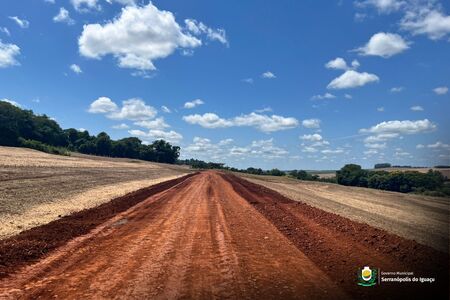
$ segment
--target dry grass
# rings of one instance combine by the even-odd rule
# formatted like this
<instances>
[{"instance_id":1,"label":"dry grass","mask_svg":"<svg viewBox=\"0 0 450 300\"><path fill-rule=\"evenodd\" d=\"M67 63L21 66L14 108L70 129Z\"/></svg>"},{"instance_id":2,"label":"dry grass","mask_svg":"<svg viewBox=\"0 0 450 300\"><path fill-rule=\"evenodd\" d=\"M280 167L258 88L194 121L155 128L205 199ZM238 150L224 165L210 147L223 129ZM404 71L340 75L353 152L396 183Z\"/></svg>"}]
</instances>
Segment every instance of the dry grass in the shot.
<instances>
[{"instance_id":1,"label":"dry grass","mask_svg":"<svg viewBox=\"0 0 450 300\"><path fill-rule=\"evenodd\" d=\"M409 239L413 239L420 243L431 246L442 251L449 252L449 231L450 199L383 191L372 189L353 187L347 187L334 184L315 182L301 181L284 177L246 175L240 174L244 178L272 189L290 198L339 215L383 229Z\"/></svg>"},{"instance_id":2,"label":"dry grass","mask_svg":"<svg viewBox=\"0 0 450 300\"><path fill-rule=\"evenodd\" d=\"M189 172L187 168L178 166L145 162L138 160L106 158L76 154L69 157L52 155L29 149L6 147L0 147L0 239L16 234L24 230L55 220L59 216L95 206L132 191L183 175Z\"/></svg>"}]
</instances>

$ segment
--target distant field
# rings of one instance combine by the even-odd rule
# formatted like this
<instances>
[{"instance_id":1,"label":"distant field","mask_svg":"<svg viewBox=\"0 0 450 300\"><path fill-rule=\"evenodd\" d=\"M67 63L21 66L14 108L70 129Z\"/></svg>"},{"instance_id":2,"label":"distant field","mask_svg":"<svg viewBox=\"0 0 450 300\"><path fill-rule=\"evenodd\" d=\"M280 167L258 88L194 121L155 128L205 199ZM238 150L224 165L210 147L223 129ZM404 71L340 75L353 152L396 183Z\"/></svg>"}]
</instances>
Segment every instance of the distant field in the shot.
<instances>
[{"instance_id":1,"label":"distant field","mask_svg":"<svg viewBox=\"0 0 450 300\"><path fill-rule=\"evenodd\" d=\"M109 158L85 155L75 153L70 156L58 156L24 148L0 147L0 239L39 225L44 224L70 213L95 206L132 191L167 180L178 177L190 172L186 167L154 163L131 159Z\"/></svg>"},{"instance_id":2,"label":"distant field","mask_svg":"<svg viewBox=\"0 0 450 300\"><path fill-rule=\"evenodd\" d=\"M419 172L424 173L428 172L430 169L438 171L442 173L445 177L450 178L450 168L441 168L443 169L437 168L382 168L378 169L371 169L369 170L376 171L386 171L390 172L399 171L415 171ZM328 178L335 177L336 173L336 171L328 170L323 170L318 171L313 170L309 171L308 172L308 173L319 176L319 178Z\"/></svg>"},{"instance_id":3,"label":"distant field","mask_svg":"<svg viewBox=\"0 0 450 300\"><path fill-rule=\"evenodd\" d=\"M341 185L318 182L302 181L286 177L252 175L237 173L241 176L255 183L263 185L276 191L291 199L303 202L326 211L338 214L347 218L383 229L409 239L413 239L420 243L431 246L439 250L448 252L449 238L450 199L446 198L407 194L364 188L341 186Z\"/></svg>"}]
</instances>

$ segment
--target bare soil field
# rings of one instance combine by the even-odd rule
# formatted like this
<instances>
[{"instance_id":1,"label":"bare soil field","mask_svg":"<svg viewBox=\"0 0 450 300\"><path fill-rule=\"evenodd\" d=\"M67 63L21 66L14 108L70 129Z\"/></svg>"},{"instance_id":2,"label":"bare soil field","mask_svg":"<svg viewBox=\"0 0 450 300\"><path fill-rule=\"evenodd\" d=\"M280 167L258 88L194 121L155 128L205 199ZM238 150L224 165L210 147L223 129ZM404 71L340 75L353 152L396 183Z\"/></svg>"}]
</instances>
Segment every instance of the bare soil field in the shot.
<instances>
[{"instance_id":1,"label":"bare soil field","mask_svg":"<svg viewBox=\"0 0 450 300\"><path fill-rule=\"evenodd\" d=\"M448 299L448 254L358 222L289 199L274 191L230 174L209 171L176 179L135 193L32 229L10 238L0 241L0 266L5 266L0 277L0 298L13 299L59 298L70 299L91 298L126 299L208 299L215 298L250 299L383 299L390 297ZM418 276L425 275L437 277L433 285L402 284L383 284L376 288L370 289L356 286L356 269L368 263L387 271L411 270ZM66 241L48 253L36 253L36 257L30 258L27 253L41 248L44 243L56 243L62 238Z\"/></svg>"},{"instance_id":2,"label":"bare soil field","mask_svg":"<svg viewBox=\"0 0 450 300\"><path fill-rule=\"evenodd\" d=\"M415 240L419 243L433 247L438 250L449 252L449 233L450 199L446 198L407 194L364 188L342 186L335 184L317 182L301 181L284 177L250 175L246 174L238 174L246 179L274 190L291 199L302 202L329 212L335 213L355 221L365 223L378 228L383 229L408 239Z\"/></svg>"},{"instance_id":3,"label":"bare soil field","mask_svg":"<svg viewBox=\"0 0 450 300\"><path fill-rule=\"evenodd\" d=\"M53 155L25 148L0 147L0 239L16 234L22 231L51 221L65 215L101 204L128 193L160 182L178 177L190 172L187 168L170 165L145 162L139 160L107 158L77 154L70 156L63 156Z\"/></svg>"}]
</instances>

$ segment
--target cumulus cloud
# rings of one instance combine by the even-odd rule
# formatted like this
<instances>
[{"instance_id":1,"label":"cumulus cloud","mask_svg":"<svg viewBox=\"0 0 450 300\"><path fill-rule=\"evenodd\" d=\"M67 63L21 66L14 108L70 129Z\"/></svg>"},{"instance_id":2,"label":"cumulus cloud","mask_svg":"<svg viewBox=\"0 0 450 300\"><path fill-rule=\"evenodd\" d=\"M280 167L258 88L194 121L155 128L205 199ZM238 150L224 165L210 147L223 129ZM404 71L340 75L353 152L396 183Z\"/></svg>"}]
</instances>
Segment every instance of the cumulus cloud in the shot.
<instances>
[{"instance_id":1,"label":"cumulus cloud","mask_svg":"<svg viewBox=\"0 0 450 300\"><path fill-rule=\"evenodd\" d=\"M69 12L63 7L61 7L58 14L57 15L53 17L53 21L57 23L65 23L69 25L71 25L75 24L75 22L70 16Z\"/></svg>"},{"instance_id":2,"label":"cumulus cloud","mask_svg":"<svg viewBox=\"0 0 450 300\"><path fill-rule=\"evenodd\" d=\"M361 87L367 84L374 82L378 82L380 78L376 75L365 72L360 72L353 70L348 70L338 77L334 79L328 84L327 88L332 89L344 89Z\"/></svg>"},{"instance_id":3,"label":"cumulus cloud","mask_svg":"<svg viewBox=\"0 0 450 300\"><path fill-rule=\"evenodd\" d=\"M144 101L138 98L133 98L122 102L122 107L119 108L117 104L110 99L106 97L101 97L91 103L88 112L93 113L105 114L108 118L116 120L125 120L140 121L152 119L156 116L157 112L152 106L146 105Z\"/></svg>"},{"instance_id":4,"label":"cumulus cloud","mask_svg":"<svg viewBox=\"0 0 450 300\"><path fill-rule=\"evenodd\" d=\"M119 67L135 69L145 72L151 70L155 70L154 61L171 55L175 50L180 49L191 50L202 45L200 38L194 34L189 29L183 28L177 23L173 14L169 11L160 10L150 2L144 6L128 6L122 9L121 14L116 18L103 25L99 24L92 24L84 25L82 33L78 41L80 54L89 58L100 59L106 55L112 55L117 59ZM216 35L208 34L209 39L220 39Z\"/></svg>"},{"instance_id":5,"label":"cumulus cloud","mask_svg":"<svg viewBox=\"0 0 450 300\"><path fill-rule=\"evenodd\" d=\"M162 139L171 143L177 144L178 143L183 139L183 136L179 133L172 130L171 131L167 131L155 129L153 129L146 132L145 132L141 130L131 130L127 131L132 135L143 139L152 139L157 140Z\"/></svg>"},{"instance_id":6,"label":"cumulus cloud","mask_svg":"<svg viewBox=\"0 0 450 300\"><path fill-rule=\"evenodd\" d=\"M437 149L439 148L446 149L450 148L450 145L448 144L443 143L440 141L435 142L437 143L427 145L428 148Z\"/></svg>"},{"instance_id":7,"label":"cumulus cloud","mask_svg":"<svg viewBox=\"0 0 450 300\"><path fill-rule=\"evenodd\" d=\"M419 35L421 34L426 35L433 40L437 40L445 37L450 34L450 16L446 14L438 8L422 7L414 7L414 9L408 10L403 18L400 23L401 28L410 32L414 35Z\"/></svg>"},{"instance_id":8,"label":"cumulus cloud","mask_svg":"<svg viewBox=\"0 0 450 300\"><path fill-rule=\"evenodd\" d=\"M321 120L319 119L313 118L315 119L306 119L302 121L302 126L306 128L314 129L316 128L320 128L320 126Z\"/></svg>"},{"instance_id":9,"label":"cumulus cloud","mask_svg":"<svg viewBox=\"0 0 450 300\"><path fill-rule=\"evenodd\" d=\"M449 89L447 88L449 87L443 86L442 87L438 87L434 89L433 90L434 93L438 95L443 95L447 94Z\"/></svg>"},{"instance_id":10,"label":"cumulus cloud","mask_svg":"<svg viewBox=\"0 0 450 300\"><path fill-rule=\"evenodd\" d=\"M382 122L378 124L367 129L360 129L360 133L373 133L377 134L386 133L411 134L415 134L433 131L438 127L436 125L427 119L419 120L414 121L408 120L399 121L399 120L388 121Z\"/></svg>"},{"instance_id":11,"label":"cumulus cloud","mask_svg":"<svg viewBox=\"0 0 450 300\"><path fill-rule=\"evenodd\" d=\"M77 74L81 74L82 72L81 68L76 64L72 64L70 67L70 68L73 72Z\"/></svg>"},{"instance_id":12,"label":"cumulus cloud","mask_svg":"<svg viewBox=\"0 0 450 300\"><path fill-rule=\"evenodd\" d=\"M30 23L30 22L24 19L20 19L19 17L15 16L9 16L9 19L13 20L18 26L24 29L29 27Z\"/></svg>"},{"instance_id":13,"label":"cumulus cloud","mask_svg":"<svg viewBox=\"0 0 450 300\"><path fill-rule=\"evenodd\" d=\"M310 99L314 100L331 99L337 98L336 97L336 96L330 93L326 93L322 95L315 95Z\"/></svg>"},{"instance_id":14,"label":"cumulus cloud","mask_svg":"<svg viewBox=\"0 0 450 300\"><path fill-rule=\"evenodd\" d=\"M322 150L321 153L326 154L339 154L344 153L344 150L342 149L324 149L326 150Z\"/></svg>"},{"instance_id":15,"label":"cumulus cloud","mask_svg":"<svg viewBox=\"0 0 450 300\"><path fill-rule=\"evenodd\" d=\"M253 127L265 133L294 128L298 126L298 120L294 118L275 115L269 116L253 112L249 114L242 115L229 119L220 118L219 116L213 113L206 113L202 115L197 114L193 115L184 116L183 120L191 124L197 124L205 128L214 128L237 127Z\"/></svg>"},{"instance_id":16,"label":"cumulus cloud","mask_svg":"<svg viewBox=\"0 0 450 300\"><path fill-rule=\"evenodd\" d=\"M369 136L364 139L364 142L367 143L374 143L383 142L387 141L391 139L397 138L400 136L399 133L381 133L381 134Z\"/></svg>"},{"instance_id":17,"label":"cumulus cloud","mask_svg":"<svg viewBox=\"0 0 450 300\"><path fill-rule=\"evenodd\" d=\"M204 104L204 102L200 99L195 99L195 100L187 102L184 104L184 108L189 109L193 108L200 105Z\"/></svg>"},{"instance_id":18,"label":"cumulus cloud","mask_svg":"<svg viewBox=\"0 0 450 300\"><path fill-rule=\"evenodd\" d=\"M360 66L360 64L357 60L353 60L351 63L351 66L348 65L346 61L342 58L340 57L338 57L333 60L331 60L325 64L325 67L329 69L343 70L356 69Z\"/></svg>"},{"instance_id":19,"label":"cumulus cloud","mask_svg":"<svg viewBox=\"0 0 450 300\"><path fill-rule=\"evenodd\" d=\"M153 120L145 120L139 121L134 123L135 125L149 129L161 129L171 127L165 121L163 117L160 117Z\"/></svg>"},{"instance_id":20,"label":"cumulus cloud","mask_svg":"<svg viewBox=\"0 0 450 300\"><path fill-rule=\"evenodd\" d=\"M365 56L379 56L384 58L388 58L392 56L403 52L409 48L409 43L404 40L400 35L391 33L380 32L373 35L365 46L355 49L359 54Z\"/></svg>"},{"instance_id":21,"label":"cumulus cloud","mask_svg":"<svg viewBox=\"0 0 450 300\"><path fill-rule=\"evenodd\" d=\"M96 0L70 0L72 4L75 9L76 10L80 12L86 12L92 10L101 10L101 8L100 4L97 3L100 1Z\"/></svg>"},{"instance_id":22,"label":"cumulus cloud","mask_svg":"<svg viewBox=\"0 0 450 300\"><path fill-rule=\"evenodd\" d=\"M326 68L330 69L347 70L348 68L348 66L346 62L343 58L339 57L336 58L326 63L325 66Z\"/></svg>"},{"instance_id":23,"label":"cumulus cloud","mask_svg":"<svg viewBox=\"0 0 450 300\"><path fill-rule=\"evenodd\" d=\"M242 82L250 84L253 84L254 82L253 78L244 78L246 79L242 79Z\"/></svg>"},{"instance_id":24,"label":"cumulus cloud","mask_svg":"<svg viewBox=\"0 0 450 300\"><path fill-rule=\"evenodd\" d=\"M270 71L267 71L261 74L262 79L263 78L268 79L272 79L276 78L276 75Z\"/></svg>"},{"instance_id":25,"label":"cumulus cloud","mask_svg":"<svg viewBox=\"0 0 450 300\"><path fill-rule=\"evenodd\" d=\"M105 1L109 3L109 4L113 4L111 3L115 2L122 5L134 5L136 4L136 0L107 0Z\"/></svg>"},{"instance_id":26,"label":"cumulus cloud","mask_svg":"<svg viewBox=\"0 0 450 300\"><path fill-rule=\"evenodd\" d=\"M355 5L361 7L368 6L372 6L376 8L380 13L388 13L394 11L396 11L405 6L406 2L407 1L401 0L367 0L363 1L359 1L355 2Z\"/></svg>"},{"instance_id":27,"label":"cumulus cloud","mask_svg":"<svg viewBox=\"0 0 450 300\"><path fill-rule=\"evenodd\" d=\"M17 65L20 65L16 58L16 56L20 55L20 49L17 45L13 44L2 43L1 39L0 42L0 68L4 68Z\"/></svg>"},{"instance_id":28,"label":"cumulus cloud","mask_svg":"<svg viewBox=\"0 0 450 300\"><path fill-rule=\"evenodd\" d=\"M113 102L110 98L106 97L99 97L99 98L91 103L89 108L88 111L90 113L101 113L101 114L113 112L117 110L118 108L117 104Z\"/></svg>"},{"instance_id":29,"label":"cumulus cloud","mask_svg":"<svg viewBox=\"0 0 450 300\"><path fill-rule=\"evenodd\" d=\"M307 141L314 142L322 141L323 139L321 135L316 133L317 134L309 134L301 136L300 139Z\"/></svg>"}]
</instances>

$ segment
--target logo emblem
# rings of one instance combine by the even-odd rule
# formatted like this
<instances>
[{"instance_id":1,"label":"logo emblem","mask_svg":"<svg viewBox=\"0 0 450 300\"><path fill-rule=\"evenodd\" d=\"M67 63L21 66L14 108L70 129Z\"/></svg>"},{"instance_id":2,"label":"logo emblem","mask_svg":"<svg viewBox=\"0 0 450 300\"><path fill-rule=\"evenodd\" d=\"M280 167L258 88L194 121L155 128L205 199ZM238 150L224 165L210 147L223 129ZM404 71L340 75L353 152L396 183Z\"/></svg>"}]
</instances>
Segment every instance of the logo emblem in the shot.
<instances>
[{"instance_id":1,"label":"logo emblem","mask_svg":"<svg viewBox=\"0 0 450 300\"><path fill-rule=\"evenodd\" d=\"M358 285L363 286L372 286L376 285L378 276L378 273L376 268L371 268L368 266L363 267L365 268L360 268L358 271Z\"/></svg>"}]
</instances>

